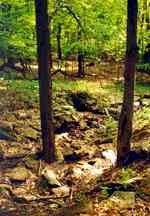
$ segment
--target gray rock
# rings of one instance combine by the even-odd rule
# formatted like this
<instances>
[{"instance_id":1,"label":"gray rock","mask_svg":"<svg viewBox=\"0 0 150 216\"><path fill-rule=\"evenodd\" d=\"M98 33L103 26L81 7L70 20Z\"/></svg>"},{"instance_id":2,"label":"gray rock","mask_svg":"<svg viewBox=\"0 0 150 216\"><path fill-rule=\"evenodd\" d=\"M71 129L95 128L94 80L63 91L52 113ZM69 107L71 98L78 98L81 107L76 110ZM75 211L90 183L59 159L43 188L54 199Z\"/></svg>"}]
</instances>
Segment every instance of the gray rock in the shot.
<instances>
[{"instance_id":1,"label":"gray rock","mask_svg":"<svg viewBox=\"0 0 150 216\"><path fill-rule=\"evenodd\" d=\"M121 208L133 208L135 205L135 192L129 192L119 191L115 191L111 197L110 200L114 203Z\"/></svg>"},{"instance_id":2,"label":"gray rock","mask_svg":"<svg viewBox=\"0 0 150 216\"><path fill-rule=\"evenodd\" d=\"M148 99L143 99L142 102L143 106L150 106L150 98Z\"/></svg>"},{"instance_id":3,"label":"gray rock","mask_svg":"<svg viewBox=\"0 0 150 216\"><path fill-rule=\"evenodd\" d=\"M25 127L23 133L24 137L25 137L29 139L36 140L38 139L38 132L34 129L30 127L26 128Z\"/></svg>"},{"instance_id":4,"label":"gray rock","mask_svg":"<svg viewBox=\"0 0 150 216\"><path fill-rule=\"evenodd\" d=\"M26 201L30 202L31 201L35 201L37 199L36 196L33 195L29 193L29 191L24 188L21 186L22 187L18 187L12 190L12 194L16 197L14 198L17 199Z\"/></svg>"},{"instance_id":5,"label":"gray rock","mask_svg":"<svg viewBox=\"0 0 150 216\"><path fill-rule=\"evenodd\" d=\"M48 167L44 168L44 170L42 171L42 175L46 178L44 179L47 179L48 183L52 186L61 186L61 183L59 182L57 178L57 174L51 169Z\"/></svg>"},{"instance_id":6,"label":"gray rock","mask_svg":"<svg viewBox=\"0 0 150 216\"><path fill-rule=\"evenodd\" d=\"M73 171L73 178L78 179L78 180L81 179L81 178L83 174L83 170L82 172L81 168L78 167L74 167L72 171Z\"/></svg>"},{"instance_id":7,"label":"gray rock","mask_svg":"<svg viewBox=\"0 0 150 216\"><path fill-rule=\"evenodd\" d=\"M5 140L12 141L16 141L16 137L13 137L6 129L0 128L0 140Z\"/></svg>"},{"instance_id":8,"label":"gray rock","mask_svg":"<svg viewBox=\"0 0 150 216\"><path fill-rule=\"evenodd\" d=\"M100 168L97 168L87 163L84 163L83 167L82 165L82 169L84 172L89 171L87 172L95 178L99 177L99 175L100 177L103 172L104 171Z\"/></svg>"},{"instance_id":9,"label":"gray rock","mask_svg":"<svg viewBox=\"0 0 150 216\"><path fill-rule=\"evenodd\" d=\"M30 171L24 167L17 167L13 169L8 172L5 173L5 177L6 176L12 181L26 181L28 179L36 177L30 172L32 171Z\"/></svg>"},{"instance_id":10,"label":"gray rock","mask_svg":"<svg viewBox=\"0 0 150 216\"><path fill-rule=\"evenodd\" d=\"M103 160L101 159L97 159L93 166L97 169L101 169L103 166Z\"/></svg>"},{"instance_id":11,"label":"gray rock","mask_svg":"<svg viewBox=\"0 0 150 216\"><path fill-rule=\"evenodd\" d=\"M113 166L115 166L117 158L117 157L114 151L110 149L106 150L102 152L102 156L106 159L110 160L110 162L111 162Z\"/></svg>"},{"instance_id":12,"label":"gray rock","mask_svg":"<svg viewBox=\"0 0 150 216\"><path fill-rule=\"evenodd\" d=\"M16 114L17 119L22 120L26 120L28 116L26 112L23 110L18 110Z\"/></svg>"},{"instance_id":13,"label":"gray rock","mask_svg":"<svg viewBox=\"0 0 150 216\"><path fill-rule=\"evenodd\" d=\"M64 186L59 187L57 188L53 188L52 191L56 196L57 197L61 197L59 198L64 197L65 197L69 196L70 192L70 188L69 187L64 185Z\"/></svg>"},{"instance_id":14,"label":"gray rock","mask_svg":"<svg viewBox=\"0 0 150 216\"><path fill-rule=\"evenodd\" d=\"M14 123L12 122L4 121L0 121L0 128L5 130L8 131L12 131L13 129L13 127Z\"/></svg>"}]
</instances>

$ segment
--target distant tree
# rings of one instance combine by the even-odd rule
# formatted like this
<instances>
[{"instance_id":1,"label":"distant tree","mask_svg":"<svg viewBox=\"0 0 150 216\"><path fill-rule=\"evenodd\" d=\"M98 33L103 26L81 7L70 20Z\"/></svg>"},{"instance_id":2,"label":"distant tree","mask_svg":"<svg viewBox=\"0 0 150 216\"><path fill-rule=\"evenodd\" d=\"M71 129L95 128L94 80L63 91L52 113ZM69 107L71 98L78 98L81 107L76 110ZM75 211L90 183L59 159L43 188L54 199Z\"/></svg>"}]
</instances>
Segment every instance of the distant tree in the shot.
<instances>
[{"instance_id":1,"label":"distant tree","mask_svg":"<svg viewBox=\"0 0 150 216\"><path fill-rule=\"evenodd\" d=\"M117 150L117 162L118 166L121 166L125 164L125 163L128 159L131 145L132 131L133 110L134 98L134 92L135 72L136 68L137 52L137 20L138 4L137 0L128 0L128 9L127 30L127 43L126 58L124 76L124 95L121 113L120 115L118 131Z\"/></svg>"},{"instance_id":2,"label":"distant tree","mask_svg":"<svg viewBox=\"0 0 150 216\"><path fill-rule=\"evenodd\" d=\"M61 60L62 59L62 55L61 44L61 31L62 27L61 29L61 23L58 23L57 30L56 38L57 40L57 56L58 60Z\"/></svg>"},{"instance_id":3,"label":"distant tree","mask_svg":"<svg viewBox=\"0 0 150 216\"><path fill-rule=\"evenodd\" d=\"M80 47L79 45L77 58L78 62L78 77L82 78L82 76L83 78L85 74L84 73L84 54L82 49L81 46ZM81 32L80 26L77 27L79 28L78 35L78 41L82 42L81 41L81 36L82 30Z\"/></svg>"},{"instance_id":4,"label":"distant tree","mask_svg":"<svg viewBox=\"0 0 150 216\"><path fill-rule=\"evenodd\" d=\"M36 16L36 22L37 40L37 44L38 64L39 82L40 104L40 108L41 126L42 132L43 150L44 158L47 162L51 162L55 161L56 157L55 156L55 147L54 138L53 125L52 104L52 93L51 72L51 67L50 58L51 60L50 51L51 53L49 40L50 38L49 26L48 11L48 4L47 0L35 0Z\"/></svg>"}]
</instances>

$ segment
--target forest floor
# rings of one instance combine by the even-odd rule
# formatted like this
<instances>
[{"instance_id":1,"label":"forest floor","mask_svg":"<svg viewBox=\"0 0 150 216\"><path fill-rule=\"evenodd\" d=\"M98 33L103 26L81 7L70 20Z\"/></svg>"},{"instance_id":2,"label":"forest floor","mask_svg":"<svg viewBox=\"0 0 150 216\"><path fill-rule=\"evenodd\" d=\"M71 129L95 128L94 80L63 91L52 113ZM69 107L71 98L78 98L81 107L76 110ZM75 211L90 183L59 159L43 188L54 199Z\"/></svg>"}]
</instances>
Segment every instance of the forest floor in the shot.
<instances>
[{"instance_id":1,"label":"forest floor","mask_svg":"<svg viewBox=\"0 0 150 216\"><path fill-rule=\"evenodd\" d=\"M0 191L0 216L46 216L50 215L54 216L99 216L112 215L116 216L121 215L146 216L150 215L150 210L149 206L150 198L150 169L149 165L150 155L150 79L148 75L138 75L135 90L134 115L132 145L132 150L131 155L124 168L120 169L114 167L116 156L116 146L117 124L121 105L123 88L122 77L114 72L115 68L111 68L105 65L101 73L92 76L88 76L84 79L65 79L58 74L54 77L53 86L53 95L55 131L55 137L58 162L48 166L42 159L40 153L41 148L40 125L38 97L38 81L34 80L1 80L0 83Z\"/></svg>"}]
</instances>

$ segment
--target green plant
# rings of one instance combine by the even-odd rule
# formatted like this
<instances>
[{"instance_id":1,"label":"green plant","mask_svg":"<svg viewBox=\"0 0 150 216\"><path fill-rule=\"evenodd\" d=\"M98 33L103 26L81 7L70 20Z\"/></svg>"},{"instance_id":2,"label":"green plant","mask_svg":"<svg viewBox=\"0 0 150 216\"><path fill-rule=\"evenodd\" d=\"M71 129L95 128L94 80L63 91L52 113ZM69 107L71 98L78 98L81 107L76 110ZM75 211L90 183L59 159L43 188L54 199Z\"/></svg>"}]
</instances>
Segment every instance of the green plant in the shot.
<instances>
[{"instance_id":1,"label":"green plant","mask_svg":"<svg viewBox=\"0 0 150 216\"><path fill-rule=\"evenodd\" d=\"M104 186L99 188L101 189L101 191L100 198L105 199L109 197L110 196L109 192L108 187Z\"/></svg>"},{"instance_id":2,"label":"green plant","mask_svg":"<svg viewBox=\"0 0 150 216\"><path fill-rule=\"evenodd\" d=\"M75 201L77 205L82 206L87 203L87 198L84 192L77 192L75 195Z\"/></svg>"},{"instance_id":3,"label":"green plant","mask_svg":"<svg viewBox=\"0 0 150 216\"><path fill-rule=\"evenodd\" d=\"M135 176L135 171L133 169L129 168L124 168L120 170L120 174L119 177L118 182L122 184L128 184L129 180Z\"/></svg>"},{"instance_id":4,"label":"green plant","mask_svg":"<svg viewBox=\"0 0 150 216\"><path fill-rule=\"evenodd\" d=\"M136 66L137 70L150 71L150 63L144 63L146 64L142 63L144 64L137 64Z\"/></svg>"}]
</instances>

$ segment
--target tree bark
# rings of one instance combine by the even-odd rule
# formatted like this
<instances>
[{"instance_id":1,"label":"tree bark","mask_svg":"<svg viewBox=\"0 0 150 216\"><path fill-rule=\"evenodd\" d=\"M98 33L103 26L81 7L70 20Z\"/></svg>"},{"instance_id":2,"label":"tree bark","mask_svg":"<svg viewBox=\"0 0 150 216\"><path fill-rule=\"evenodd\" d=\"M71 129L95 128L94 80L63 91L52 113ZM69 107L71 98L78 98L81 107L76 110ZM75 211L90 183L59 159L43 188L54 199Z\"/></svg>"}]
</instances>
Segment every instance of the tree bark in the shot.
<instances>
[{"instance_id":1,"label":"tree bark","mask_svg":"<svg viewBox=\"0 0 150 216\"><path fill-rule=\"evenodd\" d=\"M42 138L43 148L44 160L48 162L52 162L56 160L55 151L54 134L53 129L53 125L52 104L52 91L51 72L50 51L50 45L49 41L50 37L49 27L48 14L48 4L47 0L35 0L36 16L36 21L37 41L38 67L39 79L39 83L40 105L40 110L41 124Z\"/></svg>"},{"instance_id":2,"label":"tree bark","mask_svg":"<svg viewBox=\"0 0 150 216\"><path fill-rule=\"evenodd\" d=\"M62 56L61 45L61 25L62 24L58 23L57 32L56 39L57 37L57 56L58 60L62 60Z\"/></svg>"},{"instance_id":3,"label":"tree bark","mask_svg":"<svg viewBox=\"0 0 150 216\"><path fill-rule=\"evenodd\" d=\"M84 78L84 56L82 52L79 52L78 55L78 77L82 78L83 76Z\"/></svg>"},{"instance_id":4,"label":"tree bark","mask_svg":"<svg viewBox=\"0 0 150 216\"><path fill-rule=\"evenodd\" d=\"M78 77L82 78L83 76L84 78L84 55L82 50L80 46L78 49L78 58L77 56L78 60ZM81 44L81 30L79 30L78 35L78 40Z\"/></svg>"},{"instance_id":5,"label":"tree bark","mask_svg":"<svg viewBox=\"0 0 150 216\"><path fill-rule=\"evenodd\" d=\"M122 108L120 116L118 129L117 148L117 165L119 166L123 166L128 160L131 146L132 128L133 113L134 93L134 89L135 73L136 69L137 51L137 17L138 5L137 0L128 0L128 9L127 30L127 43L126 58L124 76L124 94Z\"/></svg>"}]
</instances>

